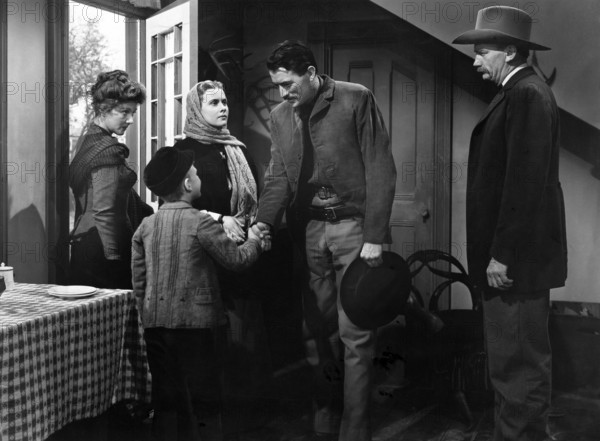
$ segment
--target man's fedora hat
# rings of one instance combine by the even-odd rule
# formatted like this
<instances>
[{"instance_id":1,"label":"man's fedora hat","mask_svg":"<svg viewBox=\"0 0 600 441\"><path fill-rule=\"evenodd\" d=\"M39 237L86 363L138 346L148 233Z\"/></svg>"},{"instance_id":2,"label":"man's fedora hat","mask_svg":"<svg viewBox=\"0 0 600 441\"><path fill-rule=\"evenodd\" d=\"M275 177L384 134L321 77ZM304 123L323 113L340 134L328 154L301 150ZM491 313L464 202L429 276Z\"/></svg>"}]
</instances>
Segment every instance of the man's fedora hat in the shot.
<instances>
[{"instance_id":1,"label":"man's fedora hat","mask_svg":"<svg viewBox=\"0 0 600 441\"><path fill-rule=\"evenodd\" d=\"M403 311L410 293L411 283L411 276L409 268L404 259L396 253L384 251L382 255L384 264L374 268L370 267L359 257L352 262L347 269L342 279L340 290L342 307L352 323L364 329L373 329L387 324Z\"/></svg>"},{"instance_id":2,"label":"man's fedora hat","mask_svg":"<svg viewBox=\"0 0 600 441\"><path fill-rule=\"evenodd\" d=\"M453 42L455 44L481 44L485 43L494 44L515 44L533 50L550 50L550 48L531 42L530 38L532 23L532 17L524 11L513 7L503 6L491 6L491 7L480 9L477 15L475 29L464 33L457 37Z\"/></svg>"}]
</instances>

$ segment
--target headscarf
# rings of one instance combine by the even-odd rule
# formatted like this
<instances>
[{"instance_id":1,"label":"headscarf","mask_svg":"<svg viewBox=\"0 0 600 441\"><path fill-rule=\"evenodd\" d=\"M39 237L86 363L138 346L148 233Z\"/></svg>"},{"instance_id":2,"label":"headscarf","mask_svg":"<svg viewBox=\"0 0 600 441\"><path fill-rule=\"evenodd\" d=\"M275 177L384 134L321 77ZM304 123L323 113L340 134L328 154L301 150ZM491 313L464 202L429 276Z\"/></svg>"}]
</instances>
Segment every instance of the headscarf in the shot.
<instances>
[{"instance_id":1,"label":"headscarf","mask_svg":"<svg viewBox=\"0 0 600 441\"><path fill-rule=\"evenodd\" d=\"M245 144L232 135L226 127L216 128L207 123L201 113L201 98L198 93L198 83L188 92L186 102L187 113L184 130L186 136L207 144L215 143L224 145L232 190L230 205L232 214L237 218L243 218L248 216L250 221L254 220L257 210L257 186L250 167L242 150L246 148Z\"/></svg>"}]
</instances>

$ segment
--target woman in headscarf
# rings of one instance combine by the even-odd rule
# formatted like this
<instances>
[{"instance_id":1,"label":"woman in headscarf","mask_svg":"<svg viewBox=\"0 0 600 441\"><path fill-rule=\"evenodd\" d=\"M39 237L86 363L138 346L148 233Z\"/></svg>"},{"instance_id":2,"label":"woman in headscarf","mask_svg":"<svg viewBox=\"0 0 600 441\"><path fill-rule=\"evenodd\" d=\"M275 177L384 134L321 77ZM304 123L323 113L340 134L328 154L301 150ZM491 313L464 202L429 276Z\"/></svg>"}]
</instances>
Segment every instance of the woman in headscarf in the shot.
<instances>
[{"instance_id":1,"label":"woman in headscarf","mask_svg":"<svg viewBox=\"0 0 600 441\"><path fill-rule=\"evenodd\" d=\"M229 110L227 99L222 83L215 81L201 81L188 92L186 104L187 115L184 127L185 138L173 146L178 149L192 151L194 155L194 164L202 183L202 196L192 203L195 208L206 211L221 224L227 235L235 241L244 242L246 231L256 215L258 198L255 170L245 145L229 132L227 125ZM255 399L262 394L268 377L269 361L261 304L251 269L244 273L234 273L218 267L218 277L222 295L228 311L230 340L226 353L225 374L226 407L241 405L241 397Z\"/></svg>"},{"instance_id":2,"label":"woman in headscarf","mask_svg":"<svg viewBox=\"0 0 600 441\"><path fill-rule=\"evenodd\" d=\"M151 213L152 209L141 201L133 187L137 180L137 174L128 163L129 150L126 145L119 142L116 136L122 136L133 121L137 109L145 100L145 88L139 83L131 80L126 72L118 70L99 74L90 94L95 115L69 167L69 183L75 198L75 222L71 237L71 253L69 279L70 284L90 285L101 288L131 288L131 240L135 229L143 216Z\"/></svg>"},{"instance_id":3,"label":"woman in headscarf","mask_svg":"<svg viewBox=\"0 0 600 441\"><path fill-rule=\"evenodd\" d=\"M245 145L229 132L227 126L229 111L227 100L222 83L215 81L203 81L194 86L187 95L187 114L184 130L186 138L176 143L175 147L182 150L191 150L194 154L196 167L203 186L207 191L193 203L195 208L208 211L221 224L230 238L243 242L248 224L255 217L257 206L257 188L251 161Z\"/></svg>"}]
</instances>

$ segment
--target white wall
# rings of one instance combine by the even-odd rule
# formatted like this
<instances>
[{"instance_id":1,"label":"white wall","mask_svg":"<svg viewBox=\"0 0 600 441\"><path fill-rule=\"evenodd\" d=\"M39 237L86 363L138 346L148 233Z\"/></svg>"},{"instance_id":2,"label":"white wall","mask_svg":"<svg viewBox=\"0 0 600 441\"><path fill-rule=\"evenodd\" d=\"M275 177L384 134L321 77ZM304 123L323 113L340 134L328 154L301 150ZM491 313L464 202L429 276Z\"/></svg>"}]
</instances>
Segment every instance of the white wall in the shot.
<instances>
[{"instance_id":1,"label":"white wall","mask_svg":"<svg viewBox=\"0 0 600 441\"><path fill-rule=\"evenodd\" d=\"M552 291L552 299L557 300L588 302L600 302L600 240L598 230L600 223L600 181L590 174L591 165L564 149L561 149L560 164L560 177L565 198L568 252L568 276L565 288Z\"/></svg>"},{"instance_id":2,"label":"white wall","mask_svg":"<svg viewBox=\"0 0 600 441\"><path fill-rule=\"evenodd\" d=\"M46 101L51 90L47 84L45 74L46 66L45 59L46 55L45 38L48 11L43 0L23 0L11 2L7 17L8 46L7 62L7 163L8 209L9 221L8 228L7 263L15 267L15 278L17 282L47 282L47 243L45 229L46 208L45 204L46 154L45 147L46 121L45 112Z\"/></svg>"}]
</instances>

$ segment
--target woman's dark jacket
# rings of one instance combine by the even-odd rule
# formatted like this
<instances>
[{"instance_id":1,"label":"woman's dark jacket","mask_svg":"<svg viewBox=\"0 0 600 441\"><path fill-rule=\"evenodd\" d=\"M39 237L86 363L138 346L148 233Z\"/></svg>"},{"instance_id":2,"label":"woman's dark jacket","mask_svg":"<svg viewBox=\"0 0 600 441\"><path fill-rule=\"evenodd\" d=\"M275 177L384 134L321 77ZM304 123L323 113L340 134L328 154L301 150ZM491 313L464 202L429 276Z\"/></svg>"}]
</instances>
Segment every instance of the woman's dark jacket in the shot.
<instances>
[{"instance_id":1,"label":"woman's dark jacket","mask_svg":"<svg viewBox=\"0 0 600 441\"><path fill-rule=\"evenodd\" d=\"M69 183L75 198L75 224L71 236L74 240L96 229L101 240L105 258L109 260L130 260L131 237L144 216L152 213L152 209L141 201L133 188L137 180L137 174L126 161L130 151L107 131L92 123L79 149L69 167Z\"/></svg>"}]
</instances>

